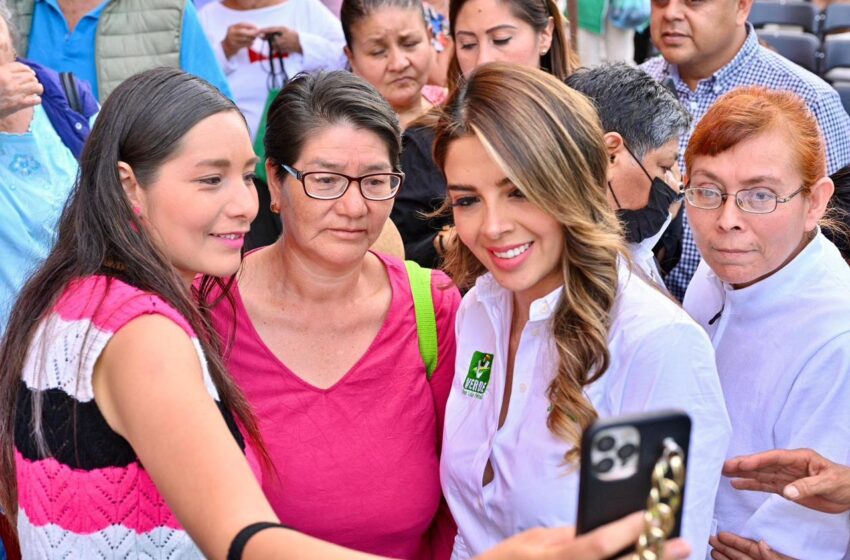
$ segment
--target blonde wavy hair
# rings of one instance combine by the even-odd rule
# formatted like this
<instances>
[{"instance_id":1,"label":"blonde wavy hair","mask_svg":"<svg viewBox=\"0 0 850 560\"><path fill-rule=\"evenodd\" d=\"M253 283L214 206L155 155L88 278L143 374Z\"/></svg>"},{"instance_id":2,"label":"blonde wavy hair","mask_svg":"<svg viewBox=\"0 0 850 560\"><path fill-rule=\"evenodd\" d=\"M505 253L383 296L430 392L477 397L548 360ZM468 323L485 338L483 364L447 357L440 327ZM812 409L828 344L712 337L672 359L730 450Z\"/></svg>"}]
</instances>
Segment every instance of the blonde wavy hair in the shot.
<instances>
[{"instance_id":1,"label":"blonde wavy hair","mask_svg":"<svg viewBox=\"0 0 850 560\"><path fill-rule=\"evenodd\" d=\"M562 224L566 236L560 265L565 289L552 320L552 336L559 356L558 371L548 389L548 397L553 406L547 420L548 428L556 435L573 446L565 455L565 463L574 463L579 456L582 432L598 415L584 394L584 387L600 378L608 368L610 360L607 341L618 284L618 259L626 256L620 226L607 201L605 192L608 157L598 116L590 101L549 74L536 69L501 63L481 65L451 96L435 124L434 160L444 170L448 147L454 139L475 135L494 160L527 199ZM455 243L446 256L445 267L459 286L469 288L486 269L463 243Z\"/></svg>"}]
</instances>

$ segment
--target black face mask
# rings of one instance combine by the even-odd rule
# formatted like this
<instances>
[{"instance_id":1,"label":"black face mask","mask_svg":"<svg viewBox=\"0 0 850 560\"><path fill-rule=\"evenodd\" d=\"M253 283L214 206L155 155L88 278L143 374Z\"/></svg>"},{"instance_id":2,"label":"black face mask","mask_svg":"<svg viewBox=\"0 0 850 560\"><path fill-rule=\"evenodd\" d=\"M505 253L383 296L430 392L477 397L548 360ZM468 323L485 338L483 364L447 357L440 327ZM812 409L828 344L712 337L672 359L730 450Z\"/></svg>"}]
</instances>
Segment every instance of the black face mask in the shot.
<instances>
[{"instance_id":1,"label":"black face mask","mask_svg":"<svg viewBox=\"0 0 850 560\"><path fill-rule=\"evenodd\" d=\"M649 200L647 206L636 210L621 208L609 181L608 186L617 205L616 215L624 226L626 241L633 243L638 243L657 234L667 221L669 216L669 206L680 197L661 177L652 178L641 163L627 147L625 147L651 181Z\"/></svg>"}]
</instances>

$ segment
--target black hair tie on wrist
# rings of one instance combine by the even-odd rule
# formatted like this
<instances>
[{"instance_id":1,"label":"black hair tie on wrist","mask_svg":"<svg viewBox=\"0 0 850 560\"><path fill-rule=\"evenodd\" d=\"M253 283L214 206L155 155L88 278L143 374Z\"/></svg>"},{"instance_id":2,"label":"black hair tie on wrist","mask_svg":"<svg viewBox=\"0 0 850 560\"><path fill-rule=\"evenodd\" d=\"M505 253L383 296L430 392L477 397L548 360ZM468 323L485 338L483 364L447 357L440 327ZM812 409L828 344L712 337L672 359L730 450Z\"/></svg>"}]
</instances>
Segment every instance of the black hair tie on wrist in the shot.
<instances>
[{"instance_id":1,"label":"black hair tie on wrist","mask_svg":"<svg viewBox=\"0 0 850 560\"><path fill-rule=\"evenodd\" d=\"M288 528L287 526L279 523L267 522L256 522L244 527L233 539L229 548L227 556L227 560L241 560L245 546L249 540L257 533L266 529L273 528Z\"/></svg>"}]
</instances>

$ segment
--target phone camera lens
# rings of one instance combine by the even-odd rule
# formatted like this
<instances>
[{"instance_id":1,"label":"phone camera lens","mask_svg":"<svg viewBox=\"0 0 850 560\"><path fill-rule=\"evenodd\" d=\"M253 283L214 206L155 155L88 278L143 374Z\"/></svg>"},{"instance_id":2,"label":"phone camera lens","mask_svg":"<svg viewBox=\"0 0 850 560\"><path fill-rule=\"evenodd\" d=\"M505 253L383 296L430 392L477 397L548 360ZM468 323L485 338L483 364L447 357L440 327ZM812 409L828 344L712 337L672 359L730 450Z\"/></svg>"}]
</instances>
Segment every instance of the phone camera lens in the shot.
<instances>
[{"instance_id":1,"label":"phone camera lens","mask_svg":"<svg viewBox=\"0 0 850 560\"><path fill-rule=\"evenodd\" d=\"M611 471L615 464L613 460L609 458L606 458L599 462L594 466L595 473L603 474Z\"/></svg>"},{"instance_id":2,"label":"phone camera lens","mask_svg":"<svg viewBox=\"0 0 850 560\"><path fill-rule=\"evenodd\" d=\"M597 445L597 449L604 452L610 451L615 445L615 441L613 437L609 436L604 436L598 440Z\"/></svg>"},{"instance_id":3,"label":"phone camera lens","mask_svg":"<svg viewBox=\"0 0 850 560\"><path fill-rule=\"evenodd\" d=\"M625 461L629 459L633 455L634 455L637 450L636 446L630 443L621 447L617 452L617 454L621 460Z\"/></svg>"}]
</instances>

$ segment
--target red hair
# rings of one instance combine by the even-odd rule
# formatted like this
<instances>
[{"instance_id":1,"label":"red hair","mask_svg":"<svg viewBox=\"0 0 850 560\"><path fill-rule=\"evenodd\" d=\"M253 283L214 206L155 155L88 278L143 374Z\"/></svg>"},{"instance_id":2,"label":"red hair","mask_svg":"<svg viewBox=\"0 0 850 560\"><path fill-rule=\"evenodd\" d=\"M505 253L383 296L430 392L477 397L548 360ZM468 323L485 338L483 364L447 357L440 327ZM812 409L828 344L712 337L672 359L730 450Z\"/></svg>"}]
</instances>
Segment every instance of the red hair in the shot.
<instances>
[{"instance_id":1,"label":"red hair","mask_svg":"<svg viewBox=\"0 0 850 560\"><path fill-rule=\"evenodd\" d=\"M782 141L790 142L792 150L797 159L797 165L803 180L804 192L808 192L810 187L827 174L825 145L818 123L801 98L791 92L771 90L761 87L752 86L737 89L721 97L709 110L695 128L685 153L686 169L691 169L695 157L703 155L712 156L725 152L742 142L766 132L782 134Z\"/></svg>"}]
</instances>

